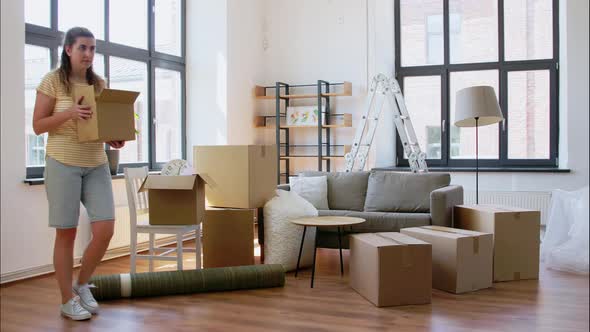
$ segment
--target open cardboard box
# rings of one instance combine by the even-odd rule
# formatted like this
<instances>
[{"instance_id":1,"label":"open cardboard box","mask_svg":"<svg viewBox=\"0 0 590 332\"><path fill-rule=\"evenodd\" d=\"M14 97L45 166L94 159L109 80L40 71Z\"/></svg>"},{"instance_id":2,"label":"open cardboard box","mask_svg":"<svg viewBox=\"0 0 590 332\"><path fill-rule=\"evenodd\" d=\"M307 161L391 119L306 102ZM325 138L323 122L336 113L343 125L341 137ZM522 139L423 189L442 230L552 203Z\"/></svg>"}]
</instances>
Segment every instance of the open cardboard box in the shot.
<instances>
[{"instance_id":1,"label":"open cardboard box","mask_svg":"<svg viewBox=\"0 0 590 332\"><path fill-rule=\"evenodd\" d=\"M95 99L94 86L85 86L75 85L73 88L73 96L75 104L83 97L81 104L90 106L93 113L91 118L83 120L77 120L78 142L82 143L93 142L124 141L130 141L135 140L136 135L135 126L134 103L140 92L110 89L105 88L99 96Z\"/></svg>"},{"instance_id":2,"label":"open cardboard box","mask_svg":"<svg viewBox=\"0 0 590 332\"><path fill-rule=\"evenodd\" d=\"M158 175L147 175L138 192L148 191L149 215L149 219L150 225L195 225L201 223L205 215L205 181L197 174L193 175L166 176Z\"/></svg>"}]
</instances>

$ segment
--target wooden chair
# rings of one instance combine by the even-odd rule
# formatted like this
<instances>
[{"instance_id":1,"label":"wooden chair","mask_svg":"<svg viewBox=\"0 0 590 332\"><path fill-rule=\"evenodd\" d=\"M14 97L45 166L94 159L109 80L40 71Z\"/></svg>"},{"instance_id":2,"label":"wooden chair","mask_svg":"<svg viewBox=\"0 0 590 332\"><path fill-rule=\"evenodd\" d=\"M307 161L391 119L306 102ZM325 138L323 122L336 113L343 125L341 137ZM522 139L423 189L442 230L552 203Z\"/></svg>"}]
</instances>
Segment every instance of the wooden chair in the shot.
<instances>
[{"instance_id":1,"label":"wooden chair","mask_svg":"<svg viewBox=\"0 0 590 332\"><path fill-rule=\"evenodd\" d=\"M130 219L131 255L131 273L136 273L136 259L148 259L149 263L149 271L153 272L153 260L176 261L178 270L183 270L183 252L196 252L196 265L197 269L201 269L201 225L196 225L162 226L149 224L149 215L148 192L137 192L148 174L148 167L142 167L138 168L125 168L124 171ZM174 234L176 237L176 248L155 247L155 234ZM149 254L137 254L137 236L142 233L149 233ZM195 248L183 248L183 241L185 236L190 236L193 231L195 235ZM173 252L177 252L175 256L167 256Z\"/></svg>"}]
</instances>

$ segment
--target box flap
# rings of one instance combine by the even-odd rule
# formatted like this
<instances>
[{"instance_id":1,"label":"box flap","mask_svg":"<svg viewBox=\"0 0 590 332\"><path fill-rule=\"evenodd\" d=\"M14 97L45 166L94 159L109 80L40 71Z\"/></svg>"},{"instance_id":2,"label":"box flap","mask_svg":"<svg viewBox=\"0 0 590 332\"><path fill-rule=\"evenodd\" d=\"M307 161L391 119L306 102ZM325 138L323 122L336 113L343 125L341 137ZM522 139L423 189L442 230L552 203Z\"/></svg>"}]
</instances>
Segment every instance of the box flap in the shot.
<instances>
[{"instance_id":1,"label":"box flap","mask_svg":"<svg viewBox=\"0 0 590 332\"><path fill-rule=\"evenodd\" d=\"M109 89L105 88L102 92L97 98L97 102L114 103L133 104L139 95L139 92L123 90Z\"/></svg>"},{"instance_id":2,"label":"box flap","mask_svg":"<svg viewBox=\"0 0 590 332\"><path fill-rule=\"evenodd\" d=\"M458 234L467 236L471 237L474 236L478 236L487 235L491 233L486 233L468 230L439 226L423 226L419 228L421 228L426 229L437 232L444 232Z\"/></svg>"},{"instance_id":3,"label":"box flap","mask_svg":"<svg viewBox=\"0 0 590 332\"><path fill-rule=\"evenodd\" d=\"M151 189L186 190L192 190L194 186L197 175L166 176L158 175L149 175L144 181L142 185L139 190L139 192Z\"/></svg>"},{"instance_id":4,"label":"box flap","mask_svg":"<svg viewBox=\"0 0 590 332\"><path fill-rule=\"evenodd\" d=\"M430 245L430 244L426 242L398 232L382 232L380 233L374 233L377 235L397 243L399 245Z\"/></svg>"},{"instance_id":5,"label":"box flap","mask_svg":"<svg viewBox=\"0 0 590 332\"><path fill-rule=\"evenodd\" d=\"M357 239L377 248L383 247L396 246L419 245L430 245L428 243L397 232L387 232L383 233L364 233L352 235Z\"/></svg>"},{"instance_id":6,"label":"box flap","mask_svg":"<svg viewBox=\"0 0 590 332\"><path fill-rule=\"evenodd\" d=\"M477 205L460 205L459 207L468 209L475 210L482 212L496 213L507 212L511 213L518 212L538 212L537 210L508 206L501 205L487 204L479 204Z\"/></svg>"}]
</instances>

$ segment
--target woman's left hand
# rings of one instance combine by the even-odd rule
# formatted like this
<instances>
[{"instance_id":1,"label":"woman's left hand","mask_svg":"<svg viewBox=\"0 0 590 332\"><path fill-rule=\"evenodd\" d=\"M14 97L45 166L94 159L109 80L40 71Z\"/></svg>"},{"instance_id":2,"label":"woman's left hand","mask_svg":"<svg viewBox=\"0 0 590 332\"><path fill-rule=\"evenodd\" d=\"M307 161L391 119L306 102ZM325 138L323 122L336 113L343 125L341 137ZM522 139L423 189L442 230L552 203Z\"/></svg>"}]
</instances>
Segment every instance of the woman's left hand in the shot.
<instances>
[{"instance_id":1,"label":"woman's left hand","mask_svg":"<svg viewBox=\"0 0 590 332\"><path fill-rule=\"evenodd\" d=\"M111 146L111 147L115 149L119 149L125 146L125 141L110 141L106 143Z\"/></svg>"}]
</instances>

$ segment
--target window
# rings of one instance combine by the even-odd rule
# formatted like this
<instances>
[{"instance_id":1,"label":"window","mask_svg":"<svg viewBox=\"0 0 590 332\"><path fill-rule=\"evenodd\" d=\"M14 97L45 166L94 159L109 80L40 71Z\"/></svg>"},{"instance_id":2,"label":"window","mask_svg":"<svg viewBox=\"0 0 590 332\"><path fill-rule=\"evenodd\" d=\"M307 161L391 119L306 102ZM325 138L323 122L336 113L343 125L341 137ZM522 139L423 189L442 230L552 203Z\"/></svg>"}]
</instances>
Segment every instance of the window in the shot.
<instances>
[{"instance_id":1,"label":"window","mask_svg":"<svg viewBox=\"0 0 590 332\"><path fill-rule=\"evenodd\" d=\"M557 167L558 116L557 103L558 52L558 0L449 0L427 1L395 0L396 77L403 91L406 103L421 149L426 153L428 166L453 167L475 166L475 128L459 128L454 126L455 94L462 88L479 85L488 85L495 89L504 117L501 123L479 128L479 151L480 165L490 167ZM408 160L397 137L397 166L408 166Z\"/></svg>"},{"instance_id":2,"label":"window","mask_svg":"<svg viewBox=\"0 0 590 332\"><path fill-rule=\"evenodd\" d=\"M185 135L185 0L133 0L123 1L101 0L25 0L25 114L26 120L25 129L27 178L42 177L45 157L46 134L38 136L32 131L32 116L37 86L44 75L52 69L59 66L63 36L68 29L75 26L83 26L91 30L97 39L97 51L93 65L94 71L105 79L109 88L137 91L141 92L135 103L137 137L135 141L129 141L121 151L120 162L132 166L148 165L151 170L160 170L164 162L178 158L186 158ZM82 14L92 11L92 15Z\"/></svg>"}]
</instances>

